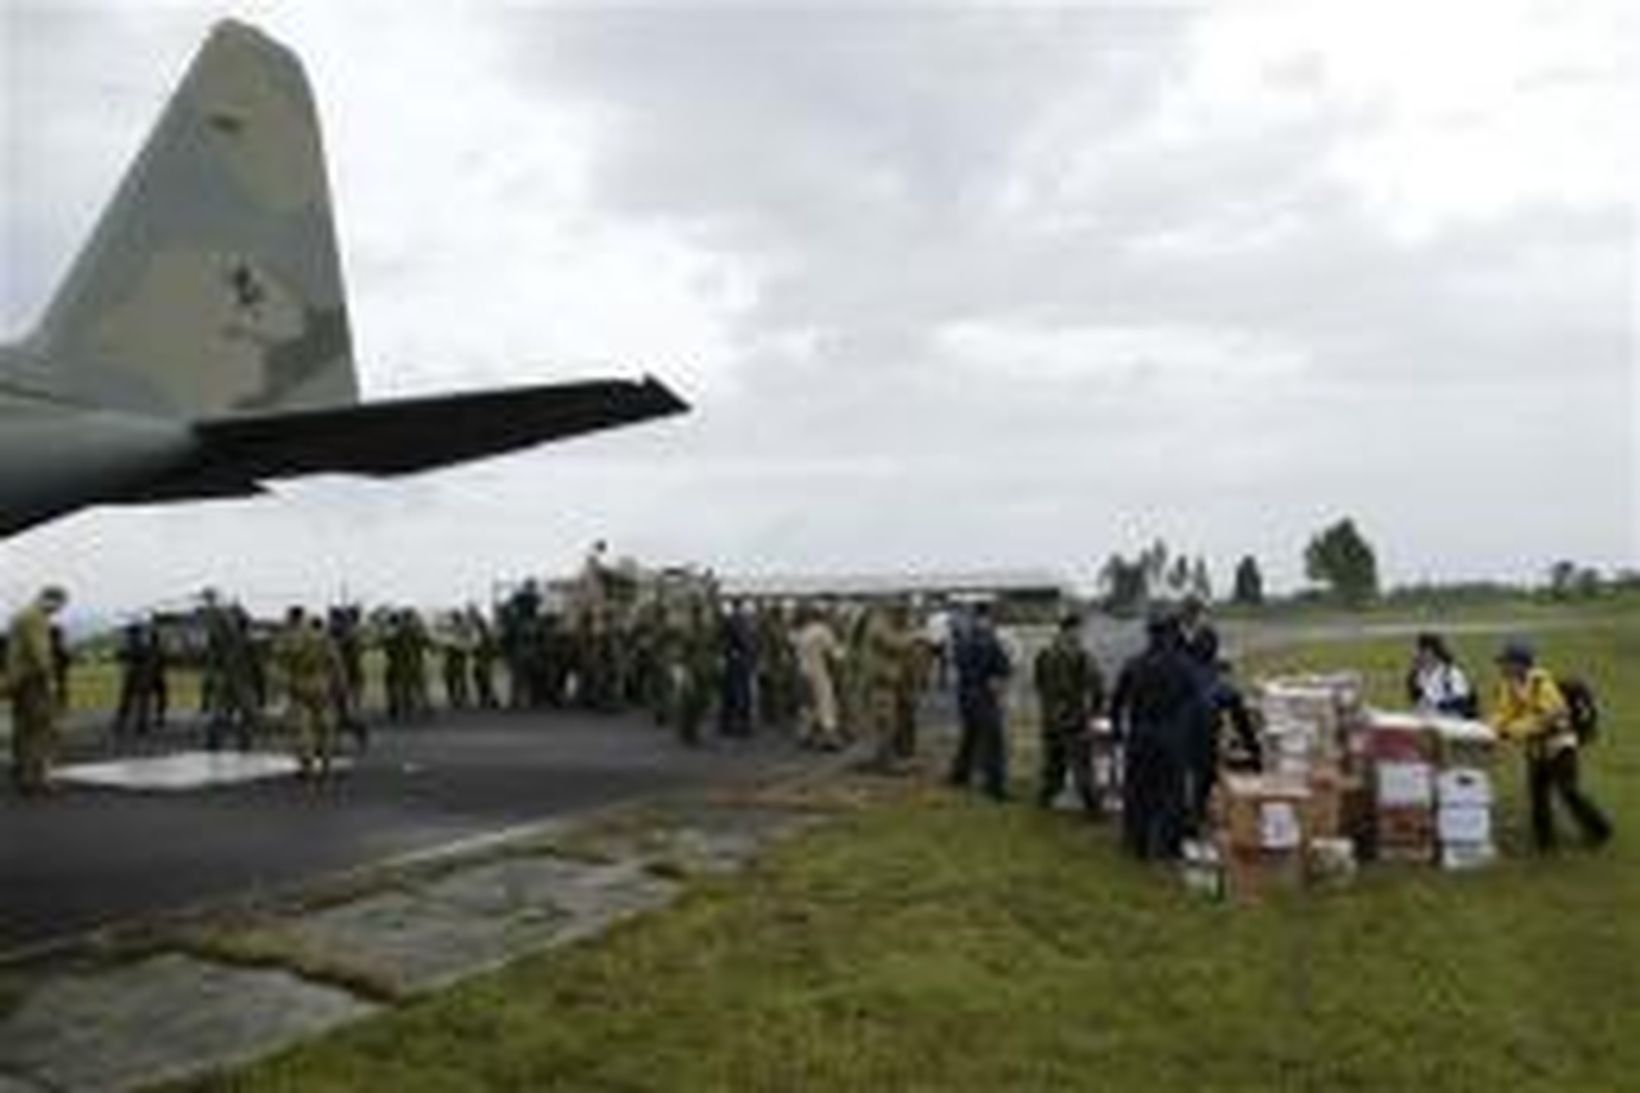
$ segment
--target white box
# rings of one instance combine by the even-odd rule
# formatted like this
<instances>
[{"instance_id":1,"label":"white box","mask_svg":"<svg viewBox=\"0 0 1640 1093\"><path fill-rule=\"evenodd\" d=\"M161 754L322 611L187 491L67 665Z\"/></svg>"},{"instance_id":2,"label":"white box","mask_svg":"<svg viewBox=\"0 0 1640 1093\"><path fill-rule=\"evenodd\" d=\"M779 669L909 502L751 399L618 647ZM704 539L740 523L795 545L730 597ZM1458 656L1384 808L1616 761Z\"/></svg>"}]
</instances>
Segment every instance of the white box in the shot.
<instances>
[{"instance_id":1,"label":"white box","mask_svg":"<svg viewBox=\"0 0 1640 1093\"><path fill-rule=\"evenodd\" d=\"M1491 843L1492 838L1492 812L1488 806L1443 806L1437 810L1437 837L1442 845Z\"/></svg>"},{"instance_id":2,"label":"white box","mask_svg":"<svg viewBox=\"0 0 1640 1093\"><path fill-rule=\"evenodd\" d=\"M1260 809L1260 846L1268 850L1290 850L1298 848L1302 842L1302 827L1297 807L1293 801L1276 800L1263 802Z\"/></svg>"},{"instance_id":3,"label":"white box","mask_svg":"<svg viewBox=\"0 0 1640 1093\"><path fill-rule=\"evenodd\" d=\"M1494 800L1492 781L1488 772L1478 768L1451 768L1438 773L1436 777L1436 799L1441 806L1490 807Z\"/></svg>"},{"instance_id":4,"label":"white box","mask_svg":"<svg viewBox=\"0 0 1640 1093\"><path fill-rule=\"evenodd\" d=\"M1430 764L1418 762L1379 762L1376 767L1377 779L1377 798L1380 805L1395 807L1429 807L1433 801L1433 769Z\"/></svg>"}]
</instances>

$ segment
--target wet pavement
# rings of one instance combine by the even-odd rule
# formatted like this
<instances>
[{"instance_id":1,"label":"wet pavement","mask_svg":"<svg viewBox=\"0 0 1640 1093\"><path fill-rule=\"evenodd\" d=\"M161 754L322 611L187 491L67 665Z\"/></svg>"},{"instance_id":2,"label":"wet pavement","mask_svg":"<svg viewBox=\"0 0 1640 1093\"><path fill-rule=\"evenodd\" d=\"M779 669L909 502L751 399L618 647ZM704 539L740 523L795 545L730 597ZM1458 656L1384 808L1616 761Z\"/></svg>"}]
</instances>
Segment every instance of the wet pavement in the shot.
<instances>
[{"instance_id":1,"label":"wet pavement","mask_svg":"<svg viewBox=\"0 0 1640 1093\"><path fill-rule=\"evenodd\" d=\"M186 791L64 785L51 797L26 800L0 790L0 953L29 949L112 922L295 885L308 879L533 822L671 791L751 778L801 754L786 740L763 737L690 749L645 719L569 712L452 714L423 724L380 730L352 768L319 789L289 776L212 785ZM196 747L198 741L178 739L148 750L164 754ZM99 746L74 757L81 760L108 759Z\"/></svg>"}]
</instances>

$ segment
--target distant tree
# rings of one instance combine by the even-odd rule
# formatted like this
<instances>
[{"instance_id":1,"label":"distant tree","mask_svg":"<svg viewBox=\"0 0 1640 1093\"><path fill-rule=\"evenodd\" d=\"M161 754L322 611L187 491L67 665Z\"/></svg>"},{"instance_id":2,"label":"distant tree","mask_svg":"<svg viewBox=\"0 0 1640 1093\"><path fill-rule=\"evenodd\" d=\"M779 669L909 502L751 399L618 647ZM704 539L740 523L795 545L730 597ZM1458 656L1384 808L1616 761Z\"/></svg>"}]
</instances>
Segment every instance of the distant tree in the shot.
<instances>
[{"instance_id":1,"label":"distant tree","mask_svg":"<svg viewBox=\"0 0 1640 1093\"><path fill-rule=\"evenodd\" d=\"M1597 597L1603 589L1604 583L1601 573L1595 567L1586 567L1579 570L1574 581L1576 593L1580 596L1588 598Z\"/></svg>"},{"instance_id":2,"label":"distant tree","mask_svg":"<svg viewBox=\"0 0 1640 1093\"><path fill-rule=\"evenodd\" d=\"M1175 557L1167 572L1166 584L1169 594L1176 598L1182 597L1191 589L1192 569L1190 558L1182 553Z\"/></svg>"},{"instance_id":3,"label":"distant tree","mask_svg":"<svg viewBox=\"0 0 1640 1093\"><path fill-rule=\"evenodd\" d=\"M1148 599L1150 591L1149 571L1146 555L1142 553L1131 562L1119 554L1113 553L1100 571L1100 583L1103 589L1106 609L1117 615L1130 614L1142 608Z\"/></svg>"},{"instance_id":4,"label":"distant tree","mask_svg":"<svg viewBox=\"0 0 1640 1093\"><path fill-rule=\"evenodd\" d=\"M1190 593L1205 602L1212 600L1212 585L1210 573L1204 557L1198 555L1192 567L1190 578Z\"/></svg>"},{"instance_id":5,"label":"distant tree","mask_svg":"<svg viewBox=\"0 0 1640 1093\"><path fill-rule=\"evenodd\" d=\"M1150 547L1141 552L1138 560L1144 570L1148 586L1151 590L1159 590L1165 585L1169 569L1169 550L1164 540L1158 537Z\"/></svg>"},{"instance_id":6,"label":"distant tree","mask_svg":"<svg viewBox=\"0 0 1640 1093\"><path fill-rule=\"evenodd\" d=\"M1350 519L1346 518L1322 530L1307 544L1304 555L1305 571L1308 578L1326 584L1336 598L1351 607L1360 607L1378 594L1378 576L1375 552Z\"/></svg>"},{"instance_id":7,"label":"distant tree","mask_svg":"<svg viewBox=\"0 0 1640 1093\"><path fill-rule=\"evenodd\" d=\"M1235 603L1250 606L1257 606L1263 603L1264 593L1262 575L1256 559L1252 555L1242 557L1235 570L1233 599Z\"/></svg>"},{"instance_id":8,"label":"distant tree","mask_svg":"<svg viewBox=\"0 0 1640 1093\"><path fill-rule=\"evenodd\" d=\"M1554 563L1549 570L1548 577L1550 594L1558 599L1568 598L1572 592L1578 576L1578 565L1569 559L1562 559Z\"/></svg>"}]
</instances>

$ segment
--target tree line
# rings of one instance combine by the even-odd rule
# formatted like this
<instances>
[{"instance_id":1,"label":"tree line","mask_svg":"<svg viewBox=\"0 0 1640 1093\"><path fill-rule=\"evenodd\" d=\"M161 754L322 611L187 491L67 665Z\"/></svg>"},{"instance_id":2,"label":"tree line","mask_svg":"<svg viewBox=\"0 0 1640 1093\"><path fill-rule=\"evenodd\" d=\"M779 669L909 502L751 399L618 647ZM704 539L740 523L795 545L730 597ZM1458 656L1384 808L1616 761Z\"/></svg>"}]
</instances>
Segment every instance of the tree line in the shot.
<instances>
[{"instance_id":1,"label":"tree line","mask_svg":"<svg viewBox=\"0 0 1640 1093\"><path fill-rule=\"evenodd\" d=\"M1425 583L1384 591L1381 587L1376 551L1353 519L1346 517L1327 525L1310 537L1303 550L1304 575L1315 586L1297 598L1328 601L1350 609L1359 609L1381 599L1471 599L1523 595L1535 590L1498 582L1475 581L1441 585ZM1211 575L1204 556L1174 551L1160 537L1131 557L1113 552L1098 571L1102 606L1115 614L1140 612L1151 602L1197 597L1205 601L1214 599ZM1535 592L1559 600L1590 597L1612 591L1640 591L1640 572L1625 570L1606 575L1595 568L1560 559L1547 569L1543 585ZM1229 603L1255 608L1267 602L1265 579L1256 556L1241 556L1233 572Z\"/></svg>"}]
</instances>

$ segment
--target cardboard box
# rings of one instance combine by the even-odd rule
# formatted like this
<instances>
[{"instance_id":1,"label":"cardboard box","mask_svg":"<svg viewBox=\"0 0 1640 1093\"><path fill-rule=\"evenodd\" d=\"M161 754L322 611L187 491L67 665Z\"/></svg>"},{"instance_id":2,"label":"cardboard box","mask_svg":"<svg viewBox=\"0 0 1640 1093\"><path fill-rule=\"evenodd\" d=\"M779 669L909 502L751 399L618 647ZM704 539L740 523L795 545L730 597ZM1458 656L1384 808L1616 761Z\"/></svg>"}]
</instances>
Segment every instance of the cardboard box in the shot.
<instances>
[{"instance_id":1,"label":"cardboard box","mask_svg":"<svg viewBox=\"0 0 1640 1093\"><path fill-rule=\"evenodd\" d=\"M1181 848L1181 877L1187 889L1210 899L1223 899L1226 887L1223 854L1215 841L1194 839L1185 841Z\"/></svg>"},{"instance_id":2,"label":"cardboard box","mask_svg":"<svg viewBox=\"0 0 1640 1093\"><path fill-rule=\"evenodd\" d=\"M1490 807L1495 802L1491 777L1486 770L1473 768L1455 768L1440 771L1436 774L1435 793L1437 803L1442 807Z\"/></svg>"},{"instance_id":3,"label":"cardboard box","mask_svg":"<svg viewBox=\"0 0 1640 1093\"><path fill-rule=\"evenodd\" d=\"M1381 808L1430 807L1434 802L1434 767L1424 762L1380 761L1375 766L1376 799Z\"/></svg>"},{"instance_id":4,"label":"cardboard box","mask_svg":"<svg viewBox=\"0 0 1640 1093\"><path fill-rule=\"evenodd\" d=\"M1486 805L1443 805L1436 813L1436 835L1442 845L1492 843L1492 809Z\"/></svg>"},{"instance_id":5,"label":"cardboard box","mask_svg":"<svg viewBox=\"0 0 1640 1093\"><path fill-rule=\"evenodd\" d=\"M1239 851L1286 851L1300 849L1305 839L1305 816L1311 791L1306 782L1267 775L1226 775L1221 782L1224 818L1231 849Z\"/></svg>"},{"instance_id":6,"label":"cardboard box","mask_svg":"<svg viewBox=\"0 0 1640 1093\"><path fill-rule=\"evenodd\" d=\"M1309 782L1311 792L1307 822L1307 828L1311 838L1333 838L1346 837L1344 829L1344 795L1348 778L1339 768L1322 766L1312 771Z\"/></svg>"},{"instance_id":7,"label":"cardboard box","mask_svg":"<svg viewBox=\"0 0 1640 1093\"><path fill-rule=\"evenodd\" d=\"M1313 884L1338 886L1353 880L1357 871L1357 857L1354 842L1344 838L1314 838L1309 845L1306 858L1307 879Z\"/></svg>"},{"instance_id":8,"label":"cardboard box","mask_svg":"<svg viewBox=\"0 0 1640 1093\"><path fill-rule=\"evenodd\" d=\"M1293 893L1303 890L1305 882L1305 858L1303 853L1296 851L1278 852L1231 849L1225 858L1225 887L1230 898L1241 903L1258 903L1277 893Z\"/></svg>"},{"instance_id":9,"label":"cardboard box","mask_svg":"<svg viewBox=\"0 0 1640 1093\"><path fill-rule=\"evenodd\" d=\"M1436 843L1436 819L1433 809L1416 807L1379 807L1376 811L1374 830L1374 843L1380 858L1386 858L1386 850L1421 851L1426 857L1432 857Z\"/></svg>"}]
</instances>

